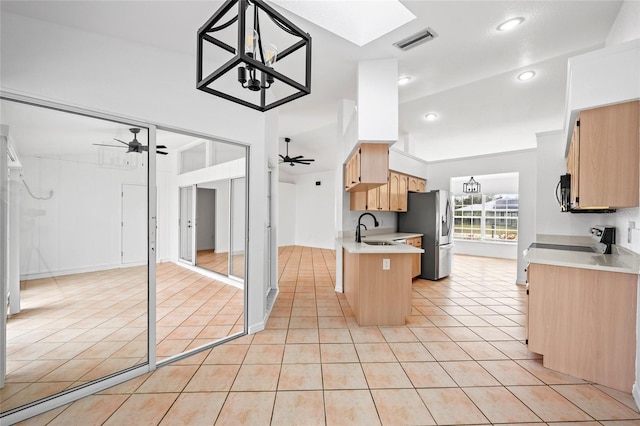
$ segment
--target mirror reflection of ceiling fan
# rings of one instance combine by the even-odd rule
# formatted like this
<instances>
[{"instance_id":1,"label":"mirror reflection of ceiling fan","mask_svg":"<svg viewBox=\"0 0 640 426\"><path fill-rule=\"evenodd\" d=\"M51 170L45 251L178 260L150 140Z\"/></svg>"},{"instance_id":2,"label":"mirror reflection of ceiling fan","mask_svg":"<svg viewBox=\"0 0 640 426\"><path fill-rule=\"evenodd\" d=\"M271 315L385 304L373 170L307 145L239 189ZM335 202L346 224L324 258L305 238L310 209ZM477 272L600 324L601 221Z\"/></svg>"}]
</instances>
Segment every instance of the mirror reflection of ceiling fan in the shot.
<instances>
[{"instance_id":1,"label":"mirror reflection of ceiling fan","mask_svg":"<svg viewBox=\"0 0 640 426\"><path fill-rule=\"evenodd\" d=\"M308 165L316 160L312 159L308 159L301 155L294 157L290 157L288 151L289 144L291 140L290 138L285 138L286 146L286 156L279 155L281 159L279 163L289 163L291 167L297 164L301 164Z\"/></svg>"},{"instance_id":2,"label":"mirror reflection of ceiling fan","mask_svg":"<svg viewBox=\"0 0 640 426\"><path fill-rule=\"evenodd\" d=\"M125 142L119 139L115 138L113 139L128 147L126 152L129 153L133 152L137 153L141 153L149 150L148 145L142 145L137 139L137 135L140 131L140 128L129 128L130 131L134 136L133 140L129 142ZM169 153L167 152L158 151L157 149L167 149L167 147L163 145L156 145L156 154L166 155ZM120 148L123 146L119 145L103 144L95 143L92 145L101 146L112 147L116 147Z\"/></svg>"}]
</instances>

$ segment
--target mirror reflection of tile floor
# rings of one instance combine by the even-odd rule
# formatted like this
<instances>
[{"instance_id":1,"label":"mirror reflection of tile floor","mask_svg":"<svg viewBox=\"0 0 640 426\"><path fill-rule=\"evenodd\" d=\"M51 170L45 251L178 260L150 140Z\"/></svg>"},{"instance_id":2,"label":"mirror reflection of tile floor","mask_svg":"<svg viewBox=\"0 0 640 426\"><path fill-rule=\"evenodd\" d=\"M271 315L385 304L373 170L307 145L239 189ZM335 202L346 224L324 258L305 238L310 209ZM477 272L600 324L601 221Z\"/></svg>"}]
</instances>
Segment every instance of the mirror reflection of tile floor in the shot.
<instances>
[{"instance_id":1,"label":"mirror reflection of tile floor","mask_svg":"<svg viewBox=\"0 0 640 426\"><path fill-rule=\"evenodd\" d=\"M141 266L27 281L22 283L22 311L8 320L8 352L6 385L0 392L0 410L5 411L147 361L147 299L146 266ZM186 350L212 342L243 330L243 291L171 263L162 263L157 265L157 361L179 354Z\"/></svg>"},{"instance_id":2,"label":"mirror reflection of tile floor","mask_svg":"<svg viewBox=\"0 0 640 426\"><path fill-rule=\"evenodd\" d=\"M210 425L214 424L287 425L464 424L578 422L582 425L611 424L627 425L640 423L640 415L631 396L543 368L539 357L524 347L524 289L515 285L516 261L456 255L452 276L437 282L415 280L413 284L413 312L406 327L358 327L343 294L334 293L335 252L303 247L285 247L280 250L280 292L265 330L233 341L26 421L26 425L67 425L83 418L83 425L162 424Z\"/></svg>"}]
</instances>

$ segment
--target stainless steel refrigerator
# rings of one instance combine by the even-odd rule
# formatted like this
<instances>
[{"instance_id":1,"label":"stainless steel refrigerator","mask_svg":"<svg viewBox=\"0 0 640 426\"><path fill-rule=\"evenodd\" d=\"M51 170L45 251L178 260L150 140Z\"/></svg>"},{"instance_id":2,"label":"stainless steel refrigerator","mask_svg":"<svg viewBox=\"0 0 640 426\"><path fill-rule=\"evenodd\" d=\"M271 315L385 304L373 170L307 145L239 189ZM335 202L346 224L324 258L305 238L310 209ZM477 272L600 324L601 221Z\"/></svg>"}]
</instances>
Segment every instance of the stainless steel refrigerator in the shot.
<instances>
[{"instance_id":1,"label":"stainless steel refrigerator","mask_svg":"<svg viewBox=\"0 0 640 426\"><path fill-rule=\"evenodd\" d=\"M451 273L453 238L453 209L448 191L437 190L425 193L416 193L412 192L408 194L408 201L407 212L398 214L398 232L423 234L423 246L424 252L422 256L421 273L420 277L429 280L437 280L447 276Z\"/></svg>"}]
</instances>

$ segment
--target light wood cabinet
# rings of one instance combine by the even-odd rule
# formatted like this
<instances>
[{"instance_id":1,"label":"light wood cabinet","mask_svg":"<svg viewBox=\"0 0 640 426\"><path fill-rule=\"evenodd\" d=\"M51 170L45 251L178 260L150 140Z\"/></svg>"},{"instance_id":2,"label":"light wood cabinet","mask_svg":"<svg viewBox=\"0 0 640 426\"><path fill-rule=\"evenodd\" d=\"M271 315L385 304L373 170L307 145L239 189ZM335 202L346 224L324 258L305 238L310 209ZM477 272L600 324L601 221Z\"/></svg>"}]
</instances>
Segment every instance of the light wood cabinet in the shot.
<instances>
[{"instance_id":1,"label":"light wood cabinet","mask_svg":"<svg viewBox=\"0 0 640 426\"><path fill-rule=\"evenodd\" d=\"M407 212L408 187L408 176L392 171L389 178L389 210L396 212Z\"/></svg>"},{"instance_id":2,"label":"light wood cabinet","mask_svg":"<svg viewBox=\"0 0 640 426\"><path fill-rule=\"evenodd\" d=\"M359 182L360 178L360 160L361 154L359 148L350 158L345 166L345 189L348 190L354 187Z\"/></svg>"},{"instance_id":3,"label":"light wood cabinet","mask_svg":"<svg viewBox=\"0 0 640 426\"><path fill-rule=\"evenodd\" d=\"M378 211L407 212L408 188L409 176L390 170L389 175L388 184L369 189L368 191L356 191L350 192L350 210L361 211Z\"/></svg>"},{"instance_id":4,"label":"light wood cabinet","mask_svg":"<svg viewBox=\"0 0 640 426\"><path fill-rule=\"evenodd\" d=\"M411 192L426 192L426 180L424 179L412 176L408 176L408 191Z\"/></svg>"},{"instance_id":5,"label":"light wood cabinet","mask_svg":"<svg viewBox=\"0 0 640 426\"><path fill-rule=\"evenodd\" d=\"M579 182L578 173L579 151L579 120L574 127L571 140L567 161L567 173L571 175L570 190L570 203L572 207L578 207L577 199L579 191L578 182Z\"/></svg>"},{"instance_id":6,"label":"light wood cabinet","mask_svg":"<svg viewBox=\"0 0 640 426\"><path fill-rule=\"evenodd\" d=\"M360 191L365 191L388 183L388 170L389 158L388 145L384 144L368 143L363 143L359 147L349 159L345 165L344 175L345 177L345 190L349 192Z\"/></svg>"},{"instance_id":7,"label":"light wood cabinet","mask_svg":"<svg viewBox=\"0 0 640 426\"><path fill-rule=\"evenodd\" d=\"M366 211L389 211L389 184L386 184L367 190L367 202Z\"/></svg>"},{"instance_id":8,"label":"light wood cabinet","mask_svg":"<svg viewBox=\"0 0 640 426\"><path fill-rule=\"evenodd\" d=\"M571 194L572 208L579 209L636 207L640 204L640 117L640 100L581 111L573 133L567 161L567 170L571 175Z\"/></svg>"},{"instance_id":9,"label":"light wood cabinet","mask_svg":"<svg viewBox=\"0 0 640 426\"><path fill-rule=\"evenodd\" d=\"M396 326L405 325L407 316L411 314L411 280L410 273L411 263L409 254L393 254L389 253L375 254L354 254L343 250L344 267L343 280L344 292L356 320L360 326L378 325L383 326ZM389 260L390 266L388 270L383 269L383 263L385 259Z\"/></svg>"},{"instance_id":10,"label":"light wood cabinet","mask_svg":"<svg viewBox=\"0 0 640 426\"><path fill-rule=\"evenodd\" d=\"M635 380L636 322L636 291L638 276L633 274L538 264L528 264L528 285L527 336L529 350L543 355L543 365L548 368L629 393Z\"/></svg>"},{"instance_id":11,"label":"light wood cabinet","mask_svg":"<svg viewBox=\"0 0 640 426\"><path fill-rule=\"evenodd\" d=\"M421 261L422 253L411 254L412 259L411 260L411 273L412 279L421 274ZM407 244L417 248L422 248L422 237L415 237L413 238L409 238L406 240Z\"/></svg>"}]
</instances>

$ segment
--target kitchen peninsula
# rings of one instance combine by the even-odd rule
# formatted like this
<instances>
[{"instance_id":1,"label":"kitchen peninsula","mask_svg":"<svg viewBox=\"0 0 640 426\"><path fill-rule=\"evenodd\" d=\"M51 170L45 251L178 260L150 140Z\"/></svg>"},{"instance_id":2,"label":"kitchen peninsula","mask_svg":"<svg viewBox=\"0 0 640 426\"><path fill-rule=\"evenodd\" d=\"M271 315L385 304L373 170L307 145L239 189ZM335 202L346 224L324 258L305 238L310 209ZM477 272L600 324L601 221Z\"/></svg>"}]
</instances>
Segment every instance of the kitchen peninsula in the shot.
<instances>
[{"instance_id":1,"label":"kitchen peninsula","mask_svg":"<svg viewBox=\"0 0 640 426\"><path fill-rule=\"evenodd\" d=\"M391 326L405 325L407 316L411 313L412 256L421 253L425 250L406 244L397 244L394 240L420 237L421 234L394 233L363 236L363 242L357 243L352 235L338 240L343 249L343 288L349 304L359 325L364 326L370 325Z\"/></svg>"}]
</instances>

